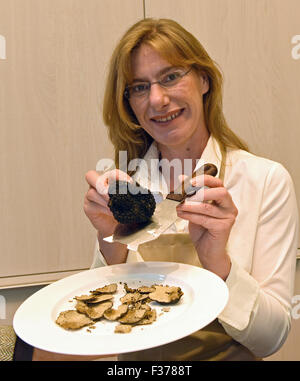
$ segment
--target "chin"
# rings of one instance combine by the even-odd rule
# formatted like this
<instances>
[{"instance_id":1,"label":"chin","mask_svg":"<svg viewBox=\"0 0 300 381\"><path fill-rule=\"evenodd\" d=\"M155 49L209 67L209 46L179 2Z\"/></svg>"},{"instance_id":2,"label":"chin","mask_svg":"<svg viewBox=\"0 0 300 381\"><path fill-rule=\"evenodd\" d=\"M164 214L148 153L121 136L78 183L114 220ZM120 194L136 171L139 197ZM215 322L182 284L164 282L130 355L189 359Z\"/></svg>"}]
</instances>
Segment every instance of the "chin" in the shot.
<instances>
[{"instance_id":1,"label":"chin","mask_svg":"<svg viewBox=\"0 0 300 381\"><path fill-rule=\"evenodd\" d=\"M188 136L188 134L183 135L182 130L180 133L176 133L176 131L166 134L168 135L167 136L161 137L162 136L156 138L155 140L160 144L171 147L175 147L177 146L179 147L184 145L187 144L191 137L192 136Z\"/></svg>"}]
</instances>

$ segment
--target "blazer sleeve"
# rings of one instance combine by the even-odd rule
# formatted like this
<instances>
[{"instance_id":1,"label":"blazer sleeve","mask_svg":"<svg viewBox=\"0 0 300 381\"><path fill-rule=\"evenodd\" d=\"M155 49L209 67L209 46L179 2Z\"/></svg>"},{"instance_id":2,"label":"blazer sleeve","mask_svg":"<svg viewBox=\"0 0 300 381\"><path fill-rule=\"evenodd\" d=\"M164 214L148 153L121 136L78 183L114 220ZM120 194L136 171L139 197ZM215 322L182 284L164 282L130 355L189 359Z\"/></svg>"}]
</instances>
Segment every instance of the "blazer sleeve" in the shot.
<instances>
[{"instance_id":1,"label":"blazer sleeve","mask_svg":"<svg viewBox=\"0 0 300 381\"><path fill-rule=\"evenodd\" d=\"M293 294L298 236L298 216L297 203L293 183L289 174L281 164L275 162L267 176L265 183L254 245L252 267L250 274L233 260L230 273L226 281L229 291L229 301L223 312L219 316L219 321L223 326L227 333L259 357L266 357L277 351L285 342L291 326L291 303Z\"/></svg>"}]
</instances>

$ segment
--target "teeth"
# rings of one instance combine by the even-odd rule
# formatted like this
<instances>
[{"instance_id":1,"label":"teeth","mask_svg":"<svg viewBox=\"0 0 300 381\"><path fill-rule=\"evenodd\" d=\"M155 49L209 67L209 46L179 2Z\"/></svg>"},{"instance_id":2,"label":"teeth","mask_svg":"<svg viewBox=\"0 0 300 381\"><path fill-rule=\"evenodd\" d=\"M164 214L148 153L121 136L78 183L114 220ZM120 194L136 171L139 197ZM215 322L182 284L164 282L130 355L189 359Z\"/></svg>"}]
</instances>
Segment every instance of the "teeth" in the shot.
<instances>
[{"instance_id":1,"label":"teeth","mask_svg":"<svg viewBox=\"0 0 300 381\"><path fill-rule=\"evenodd\" d=\"M167 117L158 119L155 121L159 122L163 122L170 121L174 119L179 115L181 111L179 111Z\"/></svg>"}]
</instances>

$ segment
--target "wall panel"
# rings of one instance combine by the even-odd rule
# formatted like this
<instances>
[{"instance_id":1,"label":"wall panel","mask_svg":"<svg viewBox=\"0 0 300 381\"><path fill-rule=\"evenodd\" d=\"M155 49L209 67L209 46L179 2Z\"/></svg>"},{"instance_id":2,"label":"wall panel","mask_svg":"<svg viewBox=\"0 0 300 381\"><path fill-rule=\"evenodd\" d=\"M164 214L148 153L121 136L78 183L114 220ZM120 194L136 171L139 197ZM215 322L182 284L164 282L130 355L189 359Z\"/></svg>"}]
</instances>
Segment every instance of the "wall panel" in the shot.
<instances>
[{"instance_id":1,"label":"wall panel","mask_svg":"<svg viewBox=\"0 0 300 381\"><path fill-rule=\"evenodd\" d=\"M55 278L64 276L66 271L76 271L90 266L95 242L95 232L83 212L83 200L87 187L84 176L89 169L93 169L100 157L112 157L112 147L108 140L102 121L101 105L108 61L116 42L127 28L143 16L143 4L141 0L85 0L0 0L0 34L6 39L6 60L0 59L0 198L0 237L1 247L0 286L31 283L41 279L43 273L53 273Z\"/></svg>"}]
</instances>

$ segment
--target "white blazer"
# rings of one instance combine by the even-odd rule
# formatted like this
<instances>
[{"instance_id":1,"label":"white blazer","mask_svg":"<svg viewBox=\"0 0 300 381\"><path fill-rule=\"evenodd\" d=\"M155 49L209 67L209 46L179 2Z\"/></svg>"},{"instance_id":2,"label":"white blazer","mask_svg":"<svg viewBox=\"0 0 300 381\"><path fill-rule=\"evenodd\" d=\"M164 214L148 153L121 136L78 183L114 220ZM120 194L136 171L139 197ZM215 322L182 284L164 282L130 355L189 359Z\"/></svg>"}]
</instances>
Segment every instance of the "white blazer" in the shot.
<instances>
[{"instance_id":1,"label":"white blazer","mask_svg":"<svg viewBox=\"0 0 300 381\"><path fill-rule=\"evenodd\" d=\"M260 157L241 150L229 150L227 154L224 184L228 190L238 210L238 214L228 241L227 250L232 262L231 271L226 281L229 291L229 302L218 318L225 331L235 340L247 348L258 357L265 357L275 352L282 346L286 339L291 326L291 299L293 294L296 258L298 239L298 217L297 204L292 180L286 169L279 163ZM158 159L159 155L156 143L152 143L143 160L149 163L148 170L144 167L137 170L133 178L141 185L155 191L159 188L164 197L168 193L164 183L159 184L160 173L158 167L155 177L151 168L151 180L149 171L151 159ZM221 159L221 154L219 146L216 140L211 136L202 155L201 161L212 163L220 169ZM176 222L165 234L172 232L188 232L188 222L179 218ZM92 268L107 265L97 243ZM129 250L127 262L144 261L139 253ZM186 262L183 256L182 263Z\"/></svg>"}]
</instances>

